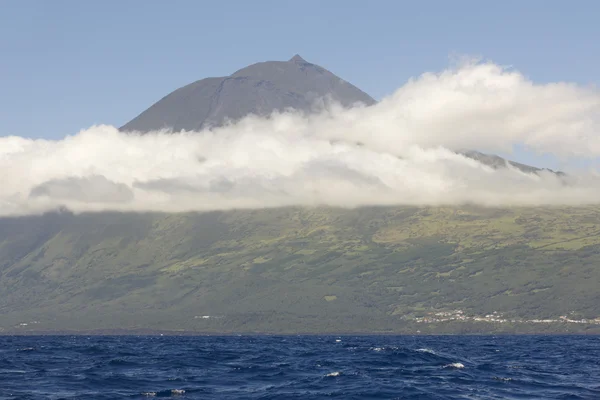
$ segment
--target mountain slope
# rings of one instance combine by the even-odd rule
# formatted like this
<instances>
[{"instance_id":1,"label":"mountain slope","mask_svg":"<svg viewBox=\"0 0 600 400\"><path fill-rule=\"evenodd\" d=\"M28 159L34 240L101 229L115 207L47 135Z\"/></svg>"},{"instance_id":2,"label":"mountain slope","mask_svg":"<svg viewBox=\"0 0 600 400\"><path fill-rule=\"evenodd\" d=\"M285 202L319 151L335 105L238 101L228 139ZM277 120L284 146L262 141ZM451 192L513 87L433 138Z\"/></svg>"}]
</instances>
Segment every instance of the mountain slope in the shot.
<instances>
[{"instance_id":1,"label":"mountain slope","mask_svg":"<svg viewBox=\"0 0 600 400\"><path fill-rule=\"evenodd\" d=\"M276 110L291 108L302 111L311 111L318 100L328 97L348 107L358 103L369 105L375 104L375 100L354 86L321 67L308 62L297 55L286 62L273 61L257 63L244 68L227 77L203 79L180 88L169 94L121 128L122 131L136 131L145 132L167 128L177 132L183 130L200 130L207 127L221 125L228 119L235 121L249 114L265 116Z\"/></svg>"},{"instance_id":2,"label":"mountain slope","mask_svg":"<svg viewBox=\"0 0 600 400\"><path fill-rule=\"evenodd\" d=\"M511 167L529 174L536 174L545 171L551 172L559 176L565 176L566 174L561 171L555 171L545 168L540 168L516 162L508 160L496 155L492 155L472 150L466 150L460 151L458 153L475 160L483 164L491 167L495 169Z\"/></svg>"},{"instance_id":3,"label":"mountain slope","mask_svg":"<svg viewBox=\"0 0 600 400\"><path fill-rule=\"evenodd\" d=\"M578 332L600 330L597 323L544 323L524 322L533 319L592 319L600 316L600 298L596 287L600 279L600 213L598 208L516 209L374 207L353 210L288 208L272 210L240 211L197 214L48 214L43 217L0 219L0 328L6 332L111 329L185 330L199 332L428 332ZM458 323L425 323L418 319L459 309L471 319ZM516 322L499 324L474 320L498 311Z\"/></svg>"}]
</instances>

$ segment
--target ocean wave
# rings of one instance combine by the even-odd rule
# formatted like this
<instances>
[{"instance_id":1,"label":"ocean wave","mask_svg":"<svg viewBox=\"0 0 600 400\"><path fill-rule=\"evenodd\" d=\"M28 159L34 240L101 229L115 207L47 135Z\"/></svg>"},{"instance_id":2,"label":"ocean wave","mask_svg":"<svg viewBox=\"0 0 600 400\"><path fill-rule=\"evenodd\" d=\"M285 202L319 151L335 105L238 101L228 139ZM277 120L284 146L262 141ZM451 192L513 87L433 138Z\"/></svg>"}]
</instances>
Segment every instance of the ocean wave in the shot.
<instances>
[{"instance_id":1,"label":"ocean wave","mask_svg":"<svg viewBox=\"0 0 600 400\"><path fill-rule=\"evenodd\" d=\"M475 394L480 398L504 398L519 397L553 399L564 398L600 399L600 388L596 380L600 353L600 341L594 337L546 337L543 341L531 336L515 337L434 337L384 336L344 337L341 344L330 337L301 336L277 337L264 336L218 337L139 337L0 337L0 348L7 349L0 358L0 395L11 393L10 398L55 398L59 392L64 399L125 398L135 399L167 397L210 400L302 398L396 398L400 392L406 399L466 398ZM41 349L37 351L17 351L26 348Z\"/></svg>"}]
</instances>

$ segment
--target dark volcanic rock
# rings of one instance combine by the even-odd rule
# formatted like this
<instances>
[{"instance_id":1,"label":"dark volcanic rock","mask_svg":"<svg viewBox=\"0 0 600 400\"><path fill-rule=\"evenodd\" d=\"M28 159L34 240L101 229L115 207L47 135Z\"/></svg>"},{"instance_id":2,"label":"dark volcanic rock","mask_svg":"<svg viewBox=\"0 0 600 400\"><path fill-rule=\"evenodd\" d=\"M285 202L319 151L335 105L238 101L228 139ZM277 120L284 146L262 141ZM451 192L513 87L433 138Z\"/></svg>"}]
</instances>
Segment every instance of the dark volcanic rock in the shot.
<instances>
[{"instance_id":1,"label":"dark volcanic rock","mask_svg":"<svg viewBox=\"0 0 600 400\"><path fill-rule=\"evenodd\" d=\"M175 132L183 130L198 130L212 126L218 126L229 120L238 120L249 114L264 116L276 111L291 108L302 111L311 111L320 100L333 100L347 107L360 103L367 105L375 104L375 100L354 86L321 67L308 62L297 55L286 62L274 61L257 63L242 69L227 77L209 78L200 80L178 89L169 94L121 128L122 131L136 131L145 132L162 129L170 129Z\"/></svg>"}]
</instances>

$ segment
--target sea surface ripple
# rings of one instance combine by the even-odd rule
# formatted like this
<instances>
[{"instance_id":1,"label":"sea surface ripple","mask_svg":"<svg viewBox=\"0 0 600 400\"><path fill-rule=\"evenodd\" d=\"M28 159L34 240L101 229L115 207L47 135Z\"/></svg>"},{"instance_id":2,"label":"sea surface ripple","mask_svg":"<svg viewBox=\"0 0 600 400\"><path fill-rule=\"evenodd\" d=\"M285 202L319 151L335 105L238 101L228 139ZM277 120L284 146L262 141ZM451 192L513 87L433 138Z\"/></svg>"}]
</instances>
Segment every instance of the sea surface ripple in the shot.
<instances>
[{"instance_id":1,"label":"sea surface ripple","mask_svg":"<svg viewBox=\"0 0 600 400\"><path fill-rule=\"evenodd\" d=\"M181 399L481 399L600 399L600 337L596 336L0 336L0 399L106 399L170 397Z\"/></svg>"}]
</instances>

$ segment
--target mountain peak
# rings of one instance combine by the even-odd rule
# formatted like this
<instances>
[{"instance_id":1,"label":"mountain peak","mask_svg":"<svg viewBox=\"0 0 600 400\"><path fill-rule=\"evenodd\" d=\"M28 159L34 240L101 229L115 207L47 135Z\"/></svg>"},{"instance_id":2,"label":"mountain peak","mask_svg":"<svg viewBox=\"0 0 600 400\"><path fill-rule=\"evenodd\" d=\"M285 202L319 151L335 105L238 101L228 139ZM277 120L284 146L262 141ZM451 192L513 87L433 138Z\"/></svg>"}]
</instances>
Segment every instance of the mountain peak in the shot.
<instances>
[{"instance_id":1,"label":"mountain peak","mask_svg":"<svg viewBox=\"0 0 600 400\"><path fill-rule=\"evenodd\" d=\"M370 96L320 66L305 61L300 55L296 54L288 61L269 61L256 63L243 68L228 76L207 78L191 83L178 89L164 97L138 116L119 129L123 131L147 132L166 128L175 132L184 131L198 131L208 127L219 127L227 121L237 121L250 114L261 116L267 116L276 110L292 109L308 112L314 111L314 104L321 99L331 99L345 107L351 107L357 103L371 105L377 102Z\"/></svg>"},{"instance_id":2,"label":"mountain peak","mask_svg":"<svg viewBox=\"0 0 600 400\"><path fill-rule=\"evenodd\" d=\"M302 63L306 63L306 59L305 61L299 54L295 54L289 61L289 62Z\"/></svg>"}]
</instances>

